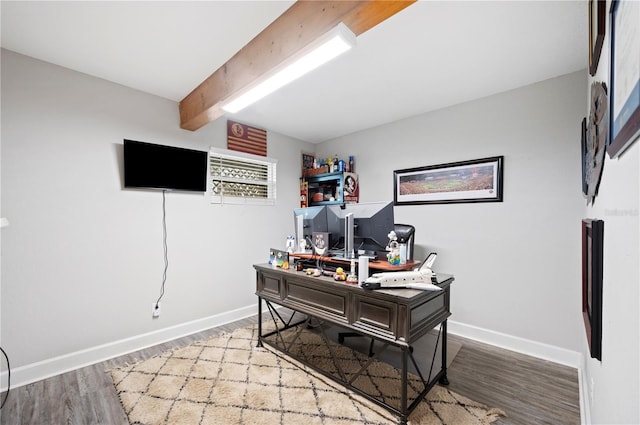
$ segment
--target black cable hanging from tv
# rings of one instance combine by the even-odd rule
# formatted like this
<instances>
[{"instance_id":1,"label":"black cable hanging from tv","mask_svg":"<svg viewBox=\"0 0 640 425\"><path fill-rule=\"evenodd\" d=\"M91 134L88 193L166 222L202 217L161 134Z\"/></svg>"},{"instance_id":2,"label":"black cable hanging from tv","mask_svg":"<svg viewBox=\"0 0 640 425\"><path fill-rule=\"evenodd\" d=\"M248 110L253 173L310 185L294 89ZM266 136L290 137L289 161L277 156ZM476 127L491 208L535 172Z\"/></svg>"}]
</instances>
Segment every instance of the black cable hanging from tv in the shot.
<instances>
[{"instance_id":1,"label":"black cable hanging from tv","mask_svg":"<svg viewBox=\"0 0 640 425\"><path fill-rule=\"evenodd\" d=\"M4 349L0 346L0 350L6 359L7 365L8 378L7 383L7 391L6 391L4 399L0 405L0 410L4 407L9 395L10 390L11 372L10 365L8 356Z\"/></svg>"},{"instance_id":2,"label":"black cable hanging from tv","mask_svg":"<svg viewBox=\"0 0 640 425\"><path fill-rule=\"evenodd\" d=\"M159 306L159 304L164 295L167 272L168 266L168 253L167 238L166 215L166 190L162 190L162 218L163 238L164 260L164 268L161 287L160 291L160 295L156 302L156 310Z\"/></svg>"}]
</instances>

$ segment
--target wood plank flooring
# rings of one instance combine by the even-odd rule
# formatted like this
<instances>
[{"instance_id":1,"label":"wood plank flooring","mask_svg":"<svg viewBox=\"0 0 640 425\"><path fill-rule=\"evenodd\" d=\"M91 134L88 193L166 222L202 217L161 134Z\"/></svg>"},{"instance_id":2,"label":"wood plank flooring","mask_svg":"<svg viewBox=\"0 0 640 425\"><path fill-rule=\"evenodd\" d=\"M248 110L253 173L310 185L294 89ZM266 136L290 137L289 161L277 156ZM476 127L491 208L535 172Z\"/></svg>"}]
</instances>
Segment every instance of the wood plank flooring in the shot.
<instances>
[{"instance_id":1,"label":"wood plank flooring","mask_svg":"<svg viewBox=\"0 0 640 425\"><path fill-rule=\"evenodd\" d=\"M578 373L576 369L455 336L451 335L448 340L459 341L462 345L448 372L451 390L492 407L499 407L509 415L496 421L495 425L520 424L561 424L565 425L580 424Z\"/></svg>"},{"instance_id":2,"label":"wood plank flooring","mask_svg":"<svg viewBox=\"0 0 640 425\"><path fill-rule=\"evenodd\" d=\"M578 392L578 377L575 369L450 335L450 341L457 341L463 345L448 371L451 390L492 407L499 407L507 413L507 417L497 420L496 425L537 424L580 424ZM0 413L0 425L23 425L55 424L84 425L93 424L124 425L128 423L109 375L105 371L118 366L150 358L167 350L187 345L195 341L256 323L257 315L239 321L70 372L25 386L11 390L6 404Z\"/></svg>"}]
</instances>

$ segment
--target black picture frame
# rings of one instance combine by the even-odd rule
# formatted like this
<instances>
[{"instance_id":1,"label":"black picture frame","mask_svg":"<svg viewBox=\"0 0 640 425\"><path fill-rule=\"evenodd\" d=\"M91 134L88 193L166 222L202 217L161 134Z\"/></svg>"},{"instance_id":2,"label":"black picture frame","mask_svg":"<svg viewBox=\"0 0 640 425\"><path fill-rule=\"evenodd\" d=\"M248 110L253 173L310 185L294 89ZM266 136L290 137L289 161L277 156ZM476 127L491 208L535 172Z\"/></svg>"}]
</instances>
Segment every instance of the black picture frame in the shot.
<instances>
[{"instance_id":1,"label":"black picture frame","mask_svg":"<svg viewBox=\"0 0 640 425\"><path fill-rule=\"evenodd\" d=\"M637 55L629 54L623 54L618 48L624 45L628 49L640 45L640 29L633 15L635 8L640 7L640 3L632 1L613 0L610 9L611 20L610 75L610 115L610 134L607 152L611 158L616 158L632 145L640 136L640 68L636 62L638 60ZM619 86L624 81L624 85Z\"/></svg>"},{"instance_id":2,"label":"black picture frame","mask_svg":"<svg viewBox=\"0 0 640 425\"><path fill-rule=\"evenodd\" d=\"M591 357L602 361L602 317L603 255L604 221L595 219L582 219L582 313Z\"/></svg>"},{"instance_id":3,"label":"black picture frame","mask_svg":"<svg viewBox=\"0 0 640 425\"><path fill-rule=\"evenodd\" d=\"M398 170L394 170L394 205L436 204L451 203L503 202L503 156L485 158Z\"/></svg>"},{"instance_id":4,"label":"black picture frame","mask_svg":"<svg viewBox=\"0 0 640 425\"><path fill-rule=\"evenodd\" d=\"M587 169L587 121L586 117L582 119L581 128L581 158L582 180L582 192L585 197L588 195Z\"/></svg>"},{"instance_id":5,"label":"black picture frame","mask_svg":"<svg viewBox=\"0 0 640 425\"><path fill-rule=\"evenodd\" d=\"M593 82L590 89L591 95L591 100L586 125L586 140L584 164L585 165L586 193L587 204L594 204L598 191L603 172L608 141L609 126L608 98L605 84L601 82Z\"/></svg>"},{"instance_id":6,"label":"black picture frame","mask_svg":"<svg viewBox=\"0 0 640 425\"><path fill-rule=\"evenodd\" d=\"M310 169L314 168L315 154L303 152L301 153L302 163L302 174L304 174L304 171Z\"/></svg>"},{"instance_id":7,"label":"black picture frame","mask_svg":"<svg viewBox=\"0 0 640 425\"><path fill-rule=\"evenodd\" d=\"M606 0L589 0L589 71L592 76L596 74L605 36L606 14Z\"/></svg>"}]
</instances>

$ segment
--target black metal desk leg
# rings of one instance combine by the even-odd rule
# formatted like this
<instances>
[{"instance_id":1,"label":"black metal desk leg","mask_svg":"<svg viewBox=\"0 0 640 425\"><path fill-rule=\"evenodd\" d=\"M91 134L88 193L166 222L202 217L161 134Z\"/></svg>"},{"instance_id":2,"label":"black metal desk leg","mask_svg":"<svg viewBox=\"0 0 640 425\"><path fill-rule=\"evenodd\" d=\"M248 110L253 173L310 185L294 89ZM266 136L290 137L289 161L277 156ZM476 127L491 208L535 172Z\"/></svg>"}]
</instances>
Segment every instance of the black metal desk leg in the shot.
<instances>
[{"instance_id":1,"label":"black metal desk leg","mask_svg":"<svg viewBox=\"0 0 640 425\"><path fill-rule=\"evenodd\" d=\"M262 301L261 297L258 297L258 338L257 347L263 347L262 338Z\"/></svg>"},{"instance_id":2,"label":"black metal desk leg","mask_svg":"<svg viewBox=\"0 0 640 425\"><path fill-rule=\"evenodd\" d=\"M447 321L446 319L441 323L442 331L442 368L443 374L439 380L439 383L443 385L450 385L447 376L447 335Z\"/></svg>"},{"instance_id":3,"label":"black metal desk leg","mask_svg":"<svg viewBox=\"0 0 640 425\"><path fill-rule=\"evenodd\" d=\"M402 366L401 389L401 402L400 409L401 407L402 416L400 419L400 425L407 425L408 415L408 402L407 397L408 375L408 367L407 363L408 357L408 347L402 346Z\"/></svg>"}]
</instances>

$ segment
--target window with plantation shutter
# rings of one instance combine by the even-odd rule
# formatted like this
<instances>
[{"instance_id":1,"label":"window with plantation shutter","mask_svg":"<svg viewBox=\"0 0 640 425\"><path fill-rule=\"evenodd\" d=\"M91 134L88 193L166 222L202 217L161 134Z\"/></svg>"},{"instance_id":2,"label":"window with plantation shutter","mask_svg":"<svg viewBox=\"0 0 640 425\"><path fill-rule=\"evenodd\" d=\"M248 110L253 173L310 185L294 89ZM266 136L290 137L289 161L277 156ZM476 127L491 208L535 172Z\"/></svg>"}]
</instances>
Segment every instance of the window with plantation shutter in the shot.
<instances>
[{"instance_id":1,"label":"window with plantation shutter","mask_svg":"<svg viewBox=\"0 0 640 425\"><path fill-rule=\"evenodd\" d=\"M209 155L209 168L210 184L209 191L212 203L231 204L241 204L274 205L276 197L276 165L277 161L263 156L259 156L221 149L211 148Z\"/></svg>"}]
</instances>

